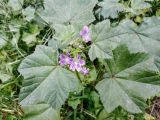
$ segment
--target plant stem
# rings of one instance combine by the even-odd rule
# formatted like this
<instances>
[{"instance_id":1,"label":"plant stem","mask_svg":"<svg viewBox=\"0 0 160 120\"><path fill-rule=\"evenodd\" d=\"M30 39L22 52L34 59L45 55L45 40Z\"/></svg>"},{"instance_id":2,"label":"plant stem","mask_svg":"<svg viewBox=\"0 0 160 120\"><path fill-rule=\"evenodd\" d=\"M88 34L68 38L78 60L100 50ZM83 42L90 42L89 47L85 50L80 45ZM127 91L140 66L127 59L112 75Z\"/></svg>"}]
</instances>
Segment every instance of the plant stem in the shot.
<instances>
[{"instance_id":1,"label":"plant stem","mask_svg":"<svg viewBox=\"0 0 160 120\"><path fill-rule=\"evenodd\" d=\"M17 82L18 81L13 81L11 82L10 82L6 84L0 86L0 90L1 90L6 87Z\"/></svg>"},{"instance_id":2,"label":"plant stem","mask_svg":"<svg viewBox=\"0 0 160 120\"><path fill-rule=\"evenodd\" d=\"M2 109L0 111L3 112L11 114L14 114L14 110Z\"/></svg>"},{"instance_id":3,"label":"plant stem","mask_svg":"<svg viewBox=\"0 0 160 120\"><path fill-rule=\"evenodd\" d=\"M77 110L78 109L74 109L74 120L76 120Z\"/></svg>"},{"instance_id":4,"label":"plant stem","mask_svg":"<svg viewBox=\"0 0 160 120\"><path fill-rule=\"evenodd\" d=\"M81 82L83 81L81 79L78 72L76 70L76 74L78 78L80 81Z\"/></svg>"},{"instance_id":5,"label":"plant stem","mask_svg":"<svg viewBox=\"0 0 160 120\"><path fill-rule=\"evenodd\" d=\"M84 113L93 118L96 120L96 116L94 114L90 113L86 110L83 110Z\"/></svg>"},{"instance_id":6,"label":"plant stem","mask_svg":"<svg viewBox=\"0 0 160 120\"><path fill-rule=\"evenodd\" d=\"M129 7L132 1L133 0L129 0L128 5L127 3L127 7Z\"/></svg>"}]
</instances>

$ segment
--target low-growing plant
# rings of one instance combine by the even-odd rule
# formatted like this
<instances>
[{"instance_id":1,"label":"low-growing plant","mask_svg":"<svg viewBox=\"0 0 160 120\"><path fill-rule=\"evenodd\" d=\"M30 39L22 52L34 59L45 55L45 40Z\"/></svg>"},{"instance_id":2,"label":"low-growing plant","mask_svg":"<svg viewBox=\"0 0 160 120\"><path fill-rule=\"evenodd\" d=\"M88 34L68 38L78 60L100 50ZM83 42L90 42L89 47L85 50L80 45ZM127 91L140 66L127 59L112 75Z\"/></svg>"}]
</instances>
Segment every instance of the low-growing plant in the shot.
<instances>
[{"instance_id":1,"label":"low-growing plant","mask_svg":"<svg viewBox=\"0 0 160 120\"><path fill-rule=\"evenodd\" d=\"M10 0L6 2L2 1L2 16L6 20L0 20L5 28L0 29L0 33L4 33L0 37L0 56L2 63L0 66L0 75L1 83L0 90L2 91L1 100L3 104L0 107L2 113L0 118L6 120L10 119L37 120L127 120L149 120L153 119L152 112L148 113L147 108L151 109L153 96L159 96L160 90L160 39L159 35L160 31L160 17L156 14L159 10L158 6L160 1L156 0L91 0L36 0L32 1L26 0ZM7 17L3 12L8 11ZM7 94L11 99L6 99ZM156 6L155 9L151 7ZM8 69L7 65L10 65Z\"/></svg>"}]
</instances>

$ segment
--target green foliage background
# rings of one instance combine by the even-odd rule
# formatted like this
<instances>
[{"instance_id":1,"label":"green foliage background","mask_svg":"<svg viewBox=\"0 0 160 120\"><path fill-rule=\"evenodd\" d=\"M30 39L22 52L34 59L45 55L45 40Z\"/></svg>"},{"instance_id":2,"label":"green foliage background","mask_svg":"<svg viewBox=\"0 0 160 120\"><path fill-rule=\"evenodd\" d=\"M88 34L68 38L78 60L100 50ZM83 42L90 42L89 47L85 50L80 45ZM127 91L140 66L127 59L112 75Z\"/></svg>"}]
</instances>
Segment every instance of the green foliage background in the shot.
<instances>
[{"instance_id":1,"label":"green foliage background","mask_svg":"<svg viewBox=\"0 0 160 120\"><path fill-rule=\"evenodd\" d=\"M69 19L63 16L64 13L59 12L58 18L55 13L50 19L48 12L54 11L54 8L59 9L62 8L56 8L56 5L52 4L49 6L51 0L0 0L0 120L24 120L38 120L56 117L59 119L59 117L55 111L51 108L45 104L40 104L37 110L37 106L32 106L32 110L30 106L26 106L22 109L18 102L20 91L22 87L22 82L23 78L18 71L18 68L22 60L24 60L28 55L33 54L37 45L44 45L53 46L58 43L53 43L52 38L56 38L60 40L66 39L75 38L71 31L77 31L71 26L67 28L62 26L57 26L51 23L51 22L69 24L65 22ZM79 18L72 19L70 22L74 24L81 24L83 23L88 24L92 22L98 26L91 26L93 32L103 27L104 31L102 32L106 33L108 28L102 24L106 19L110 19L110 25L114 27L116 26L124 20L129 18L129 25L131 21L136 25L141 25L146 17L151 17L160 16L160 0L148 0L147 2L143 0L100 0L96 2L96 6L85 15L88 16L88 13L93 12L93 16L90 16L83 20L85 21L80 21ZM69 107L64 105L61 110L61 119L68 120L73 119L75 110L72 109L76 108L79 104L81 99L88 104L87 109L82 109L82 113L77 118L77 120L81 119L86 120L130 120L144 120L142 119L150 120L155 119L145 113L139 114L133 114L126 111L120 107L116 108L113 112L107 113L104 109L99 99L99 95L93 90L93 86L91 85L85 90L85 94L81 98L75 97L73 92L75 98L68 100ZM108 54L104 55L103 51L99 49L96 45L92 44L89 53L90 60L94 60L98 57L106 58L110 58L110 51L106 50ZM93 43L104 45L108 44L107 42L101 43L98 40L103 38L104 36L99 35ZM64 48L68 44L64 41L61 41L62 44L58 44L60 48ZM36 113L41 113L42 111L47 114L36 117ZM124 70L123 66L119 66L119 71L112 71L117 73L121 70ZM152 104L152 100L148 100L147 103L150 107ZM94 76L94 69L92 75L95 78L101 78L101 76ZM160 45L153 44L152 48L153 47L158 48ZM109 63L113 64L112 61L107 61L109 65ZM83 7L87 3L81 3ZM100 84L97 88L98 89L102 87ZM20 69L23 71L23 64ZM81 10L76 10L79 11L84 12L82 8ZM52 19L56 16L58 19ZM54 31L60 31L58 34ZM61 107L61 103L56 103L56 105L60 104ZM156 24L154 20L151 22ZM136 34L132 33L133 37ZM24 115L23 110L26 111ZM53 113L48 115L51 111ZM118 29L113 29L118 31L119 27ZM101 46L104 48L107 46ZM61 79L66 79L64 78L58 78ZM97 113L96 115L92 113ZM43 9L45 8L45 12ZM68 83L66 80L66 84Z\"/></svg>"}]
</instances>

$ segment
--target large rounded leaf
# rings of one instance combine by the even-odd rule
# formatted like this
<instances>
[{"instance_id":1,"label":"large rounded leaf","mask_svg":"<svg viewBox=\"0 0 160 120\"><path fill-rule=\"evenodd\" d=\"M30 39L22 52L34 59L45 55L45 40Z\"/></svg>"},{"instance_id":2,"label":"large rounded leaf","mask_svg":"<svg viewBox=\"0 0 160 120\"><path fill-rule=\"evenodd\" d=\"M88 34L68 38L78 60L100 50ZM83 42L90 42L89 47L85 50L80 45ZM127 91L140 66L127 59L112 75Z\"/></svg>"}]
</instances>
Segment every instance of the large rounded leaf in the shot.
<instances>
[{"instance_id":1,"label":"large rounded leaf","mask_svg":"<svg viewBox=\"0 0 160 120\"><path fill-rule=\"evenodd\" d=\"M58 66L58 52L49 47L43 46L38 46L33 54L30 55L25 58L22 62L19 67L19 71L24 77L23 86L21 90L20 96L20 100L22 105L27 105L39 103L43 102L49 104L54 108L56 109L60 108L67 98L70 92L77 90L79 83L78 79L72 72L65 69L60 66Z\"/></svg>"},{"instance_id":2,"label":"large rounded leaf","mask_svg":"<svg viewBox=\"0 0 160 120\"><path fill-rule=\"evenodd\" d=\"M155 56L160 49L160 38L158 34L159 34L160 30L160 18L158 17L153 17L151 18L145 18L144 21L140 27L136 26L132 21L126 20L121 23L121 24L114 28L111 28L107 21L102 22L94 26L93 24L92 29L92 38L93 42L89 51L89 55L91 60L93 60L96 58L111 58L112 56L111 50L112 50L118 45L122 42L122 43L127 44L129 48L132 52L136 52L140 51L149 53L150 55Z\"/></svg>"},{"instance_id":3,"label":"large rounded leaf","mask_svg":"<svg viewBox=\"0 0 160 120\"><path fill-rule=\"evenodd\" d=\"M118 2L121 0L105 0L99 3L99 4L102 8L101 13L105 19L106 18L110 17L113 18L117 18L118 17L118 13L124 11L125 10L125 6L122 4Z\"/></svg>"},{"instance_id":4,"label":"large rounded leaf","mask_svg":"<svg viewBox=\"0 0 160 120\"><path fill-rule=\"evenodd\" d=\"M94 21L95 18L94 17L92 12L94 7L97 2L97 0L44 0L44 4L45 10L39 15L47 22L52 23L69 24L78 24L85 25L90 23Z\"/></svg>"},{"instance_id":5,"label":"large rounded leaf","mask_svg":"<svg viewBox=\"0 0 160 120\"><path fill-rule=\"evenodd\" d=\"M23 120L60 120L60 118L59 111L54 110L53 108L46 104L36 104L38 105L34 105L22 106L22 107L24 111L24 116Z\"/></svg>"},{"instance_id":6,"label":"large rounded leaf","mask_svg":"<svg viewBox=\"0 0 160 120\"><path fill-rule=\"evenodd\" d=\"M149 18L145 18L143 24L142 22L141 26L133 28L131 25L130 27L131 21L126 21L122 22L122 23L119 27L119 31L126 30L123 32L127 32L128 33L123 36L122 37L123 40L122 41L127 43L129 47L130 48L135 51L135 50L139 49L138 50L150 53L152 56L152 54L156 54L157 50L160 50L160 46L159 48L160 43L160 39L159 35L160 29L160 17L153 17ZM129 35L128 37L125 35Z\"/></svg>"},{"instance_id":7,"label":"large rounded leaf","mask_svg":"<svg viewBox=\"0 0 160 120\"><path fill-rule=\"evenodd\" d=\"M153 96L160 92L160 86L156 85L160 83L160 78L158 74L157 75L158 70L156 66L154 65L153 60L154 59L149 59L147 54L145 53L133 53L131 54L128 50L126 46L122 45L113 50L113 59L110 59L106 60L106 64L105 64L109 72L105 75L105 79L101 81L96 85L96 89L97 89L100 95L101 100L107 112L111 112L112 111L119 106L123 107L125 109L130 112L134 113L138 113L143 111L146 106L146 100L152 96Z\"/></svg>"}]
</instances>

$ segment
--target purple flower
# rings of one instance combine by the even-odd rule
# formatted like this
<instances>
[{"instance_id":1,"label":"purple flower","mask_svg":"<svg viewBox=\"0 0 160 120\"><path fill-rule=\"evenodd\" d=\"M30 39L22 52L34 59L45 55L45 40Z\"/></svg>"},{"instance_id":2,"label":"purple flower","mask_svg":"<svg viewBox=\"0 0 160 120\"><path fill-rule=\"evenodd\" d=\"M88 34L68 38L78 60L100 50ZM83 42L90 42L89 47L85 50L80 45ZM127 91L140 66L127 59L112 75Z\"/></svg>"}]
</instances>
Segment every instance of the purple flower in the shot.
<instances>
[{"instance_id":1,"label":"purple flower","mask_svg":"<svg viewBox=\"0 0 160 120\"><path fill-rule=\"evenodd\" d=\"M71 59L69 55L61 54L60 55L60 62L59 60L60 65L65 66L66 65L70 65L72 63L73 59L72 57Z\"/></svg>"},{"instance_id":2,"label":"purple flower","mask_svg":"<svg viewBox=\"0 0 160 120\"><path fill-rule=\"evenodd\" d=\"M85 60L81 59L81 57L79 54L77 59L76 57L75 59L70 57L70 54L68 53L66 54L60 54L59 58L60 58L59 62L61 66L69 65L69 69L73 71L75 71L75 70L79 72L80 72L85 75L89 73L89 69L85 67L84 68L85 62Z\"/></svg>"},{"instance_id":3,"label":"purple flower","mask_svg":"<svg viewBox=\"0 0 160 120\"><path fill-rule=\"evenodd\" d=\"M84 26L82 31L80 31L80 35L83 36L85 36L89 34L89 30L88 26Z\"/></svg>"},{"instance_id":4,"label":"purple flower","mask_svg":"<svg viewBox=\"0 0 160 120\"><path fill-rule=\"evenodd\" d=\"M81 66L85 65L85 60L81 59L81 57L82 56L78 55L78 61Z\"/></svg>"},{"instance_id":5,"label":"purple flower","mask_svg":"<svg viewBox=\"0 0 160 120\"><path fill-rule=\"evenodd\" d=\"M85 60L81 59L80 55L78 55L78 59L74 59L70 65L70 70L75 71L76 69L79 73L82 69L82 68L85 64Z\"/></svg>"},{"instance_id":6,"label":"purple flower","mask_svg":"<svg viewBox=\"0 0 160 120\"><path fill-rule=\"evenodd\" d=\"M73 61L70 66L70 70L75 71L76 69L79 73L82 69L82 66L80 65L78 61Z\"/></svg>"},{"instance_id":7,"label":"purple flower","mask_svg":"<svg viewBox=\"0 0 160 120\"><path fill-rule=\"evenodd\" d=\"M85 61L81 59L78 61L81 66L85 65Z\"/></svg>"},{"instance_id":8,"label":"purple flower","mask_svg":"<svg viewBox=\"0 0 160 120\"><path fill-rule=\"evenodd\" d=\"M79 61L75 60L70 64L70 70L75 71L76 69L79 73L82 69L82 65Z\"/></svg>"},{"instance_id":9,"label":"purple flower","mask_svg":"<svg viewBox=\"0 0 160 120\"><path fill-rule=\"evenodd\" d=\"M81 73L85 75L89 73L89 68L83 67L81 71Z\"/></svg>"},{"instance_id":10,"label":"purple flower","mask_svg":"<svg viewBox=\"0 0 160 120\"><path fill-rule=\"evenodd\" d=\"M91 41L91 36L90 38L89 30L88 26L84 26L82 31L80 31L80 35L86 43L90 41Z\"/></svg>"},{"instance_id":11,"label":"purple flower","mask_svg":"<svg viewBox=\"0 0 160 120\"><path fill-rule=\"evenodd\" d=\"M87 35L83 37L84 40L87 44L90 40L91 42L91 38L90 35Z\"/></svg>"},{"instance_id":12,"label":"purple flower","mask_svg":"<svg viewBox=\"0 0 160 120\"><path fill-rule=\"evenodd\" d=\"M73 71L77 70L76 69L74 62L71 64L70 65L69 69Z\"/></svg>"}]
</instances>

